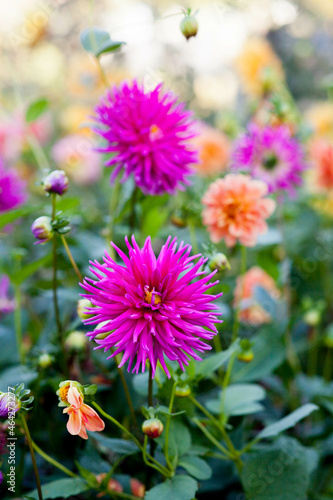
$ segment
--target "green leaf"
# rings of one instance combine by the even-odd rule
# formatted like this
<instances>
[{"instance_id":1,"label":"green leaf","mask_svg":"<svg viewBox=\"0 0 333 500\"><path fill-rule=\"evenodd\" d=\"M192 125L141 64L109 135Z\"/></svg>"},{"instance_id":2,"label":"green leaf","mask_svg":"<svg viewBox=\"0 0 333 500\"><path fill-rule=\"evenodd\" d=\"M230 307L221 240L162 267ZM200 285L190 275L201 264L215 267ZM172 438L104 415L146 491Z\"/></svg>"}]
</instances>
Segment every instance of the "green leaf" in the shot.
<instances>
[{"instance_id":1,"label":"green leaf","mask_svg":"<svg viewBox=\"0 0 333 500\"><path fill-rule=\"evenodd\" d=\"M19 285L25 281L29 277L42 267L46 266L50 263L52 255L50 254L39 259L24 266L18 271L14 273L9 275L11 280L14 284Z\"/></svg>"},{"instance_id":2,"label":"green leaf","mask_svg":"<svg viewBox=\"0 0 333 500\"><path fill-rule=\"evenodd\" d=\"M105 53L114 52L120 49L126 42L116 41L112 41L109 34L105 31L101 29L97 28L87 28L81 33L80 37L81 43L84 48L87 52L92 53L97 57Z\"/></svg>"},{"instance_id":3,"label":"green leaf","mask_svg":"<svg viewBox=\"0 0 333 500\"><path fill-rule=\"evenodd\" d=\"M40 98L40 99L33 101L29 106L26 112L26 114L25 118L27 123L33 122L37 119L47 110L49 106L49 101L45 98Z\"/></svg>"},{"instance_id":4,"label":"green leaf","mask_svg":"<svg viewBox=\"0 0 333 500\"><path fill-rule=\"evenodd\" d=\"M309 483L310 475L318 460L317 453L312 449L306 448L299 444L297 440L285 437L279 439L275 444L260 449L250 454L244 464L241 476L241 480L246 493L247 500L305 500L307 497L307 491Z\"/></svg>"},{"instance_id":5,"label":"green leaf","mask_svg":"<svg viewBox=\"0 0 333 500\"><path fill-rule=\"evenodd\" d=\"M30 369L25 366L16 365L9 368L3 371L0 376L0 391L4 392L8 392L8 387L13 387L17 384L23 383L27 386L33 381L37 378L38 374L35 370Z\"/></svg>"},{"instance_id":6,"label":"green leaf","mask_svg":"<svg viewBox=\"0 0 333 500\"><path fill-rule=\"evenodd\" d=\"M191 500L193 499L198 488L197 482L193 479L188 476L184 475L176 475L170 480L168 480L156 486L147 492L145 496L145 500Z\"/></svg>"},{"instance_id":7,"label":"green leaf","mask_svg":"<svg viewBox=\"0 0 333 500\"><path fill-rule=\"evenodd\" d=\"M161 207L157 207L150 210L146 215L143 220L141 231L144 238L150 235L152 239L154 238L160 229L165 223L168 217L168 210Z\"/></svg>"},{"instance_id":8,"label":"green leaf","mask_svg":"<svg viewBox=\"0 0 333 500\"><path fill-rule=\"evenodd\" d=\"M59 199L61 200L57 200L57 212L60 211L62 212L76 208L79 206L81 202L79 198L73 197L63 197Z\"/></svg>"},{"instance_id":9,"label":"green leaf","mask_svg":"<svg viewBox=\"0 0 333 500\"><path fill-rule=\"evenodd\" d=\"M236 341L226 350L210 356L206 358L201 362L198 362L197 377L200 378L208 378L219 368L229 360L232 355L238 351L239 347L239 343L240 342Z\"/></svg>"},{"instance_id":10,"label":"green leaf","mask_svg":"<svg viewBox=\"0 0 333 500\"><path fill-rule=\"evenodd\" d=\"M144 373L138 374L133 377L133 386L136 392L141 395L146 396L147 392L149 373L147 372ZM153 384L153 395L156 395L158 391L158 387L157 384L154 379Z\"/></svg>"},{"instance_id":11,"label":"green leaf","mask_svg":"<svg viewBox=\"0 0 333 500\"><path fill-rule=\"evenodd\" d=\"M173 457L180 457L185 454L190 450L191 446L191 436L190 432L186 426L180 422L176 420L171 420L170 424L169 437L169 455Z\"/></svg>"},{"instance_id":12,"label":"green leaf","mask_svg":"<svg viewBox=\"0 0 333 500\"><path fill-rule=\"evenodd\" d=\"M258 434L257 438L262 439L275 436L279 434L285 430L295 426L295 424L312 413L314 411L318 409L317 405L309 403L302 406L287 416L276 422L268 426L262 431Z\"/></svg>"},{"instance_id":13,"label":"green leaf","mask_svg":"<svg viewBox=\"0 0 333 500\"><path fill-rule=\"evenodd\" d=\"M0 229L12 223L19 218L27 215L30 213L39 210L35 207L28 207L30 208L24 207L26 208L22 208L15 210L13 210L0 214Z\"/></svg>"},{"instance_id":14,"label":"green leaf","mask_svg":"<svg viewBox=\"0 0 333 500\"><path fill-rule=\"evenodd\" d=\"M80 494L90 489L86 482L79 478L67 478L53 481L41 487L44 500L50 499L63 498L67 498L71 496ZM28 495L33 499L38 500L38 492L39 491L35 490Z\"/></svg>"},{"instance_id":15,"label":"green leaf","mask_svg":"<svg viewBox=\"0 0 333 500\"><path fill-rule=\"evenodd\" d=\"M209 479L212 475L212 471L210 466L202 459L196 456L185 456L179 461L178 465L184 468L188 473L194 477L199 480L205 480Z\"/></svg>"},{"instance_id":16,"label":"green leaf","mask_svg":"<svg viewBox=\"0 0 333 500\"><path fill-rule=\"evenodd\" d=\"M220 398L208 401L206 403L207 408L213 413L218 414L224 414L230 416L245 415L257 412L262 410L263 406L257 402L264 399L266 395L265 390L260 386L256 384L235 384L227 387L225 391L221 391Z\"/></svg>"},{"instance_id":17,"label":"green leaf","mask_svg":"<svg viewBox=\"0 0 333 500\"><path fill-rule=\"evenodd\" d=\"M114 452L115 453L124 456L126 456L137 453L139 450L137 446L131 441L123 440L125 439L110 438L97 433L89 433L88 434L103 447Z\"/></svg>"}]
</instances>

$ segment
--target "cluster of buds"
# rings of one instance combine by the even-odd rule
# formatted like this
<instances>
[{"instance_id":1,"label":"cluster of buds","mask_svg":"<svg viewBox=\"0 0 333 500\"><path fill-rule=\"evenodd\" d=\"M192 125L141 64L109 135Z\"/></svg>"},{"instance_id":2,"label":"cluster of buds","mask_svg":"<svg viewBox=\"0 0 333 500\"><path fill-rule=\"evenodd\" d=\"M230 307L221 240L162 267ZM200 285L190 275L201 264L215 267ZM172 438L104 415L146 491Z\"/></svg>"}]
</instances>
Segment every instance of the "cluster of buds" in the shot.
<instances>
[{"instance_id":1,"label":"cluster of buds","mask_svg":"<svg viewBox=\"0 0 333 500\"><path fill-rule=\"evenodd\" d=\"M68 220L60 217L58 213L57 216L54 220L50 217L44 215L37 218L33 223L31 227L32 234L37 239L36 244L40 243L44 244L51 240L56 232L63 234L67 233L70 229ZM47 194L62 195L68 190L68 178L63 170L54 170L46 177L42 183L43 189Z\"/></svg>"},{"instance_id":2,"label":"cluster of buds","mask_svg":"<svg viewBox=\"0 0 333 500\"><path fill-rule=\"evenodd\" d=\"M240 343L240 349L241 349L237 356L238 360L243 362L248 363L252 361L254 357L254 353L252 347L252 342L248 339L242 339Z\"/></svg>"}]
</instances>

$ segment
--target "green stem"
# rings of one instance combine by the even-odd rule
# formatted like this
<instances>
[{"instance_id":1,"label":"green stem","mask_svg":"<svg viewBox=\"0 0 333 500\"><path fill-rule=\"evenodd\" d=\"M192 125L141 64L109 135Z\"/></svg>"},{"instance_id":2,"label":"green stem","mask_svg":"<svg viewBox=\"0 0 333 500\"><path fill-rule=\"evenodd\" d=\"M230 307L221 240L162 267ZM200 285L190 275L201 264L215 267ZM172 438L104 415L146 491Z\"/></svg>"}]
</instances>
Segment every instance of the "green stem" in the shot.
<instances>
[{"instance_id":1,"label":"green stem","mask_svg":"<svg viewBox=\"0 0 333 500\"><path fill-rule=\"evenodd\" d=\"M231 460L233 460L233 457L224 446L220 444L216 438L209 432L207 428L202 425L198 418L194 417L192 420L212 443L213 444L225 455Z\"/></svg>"},{"instance_id":2,"label":"green stem","mask_svg":"<svg viewBox=\"0 0 333 500\"><path fill-rule=\"evenodd\" d=\"M152 367L150 363L149 365L149 369L148 388L148 407L152 407L153 405L153 382L152 371Z\"/></svg>"},{"instance_id":3,"label":"green stem","mask_svg":"<svg viewBox=\"0 0 333 500\"><path fill-rule=\"evenodd\" d=\"M147 457L147 452L148 436L145 435L144 442L142 450L142 454L143 458L145 464L150 467L153 468L163 475L165 476L165 473L163 469L162 471L162 468L158 466L153 463L149 462L148 458ZM170 476L169 472L167 477L171 477Z\"/></svg>"},{"instance_id":4,"label":"green stem","mask_svg":"<svg viewBox=\"0 0 333 500\"><path fill-rule=\"evenodd\" d=\"M118 373L125 393L125 395L132 419L135 427L138 428L138 424L133 404L129 390L123 371L121 367L119 367L120 361L119 354L114 357ZM114 352L113 348L111 351Z\"/></svg>"},{"instance_id":5,"label":"green stem","mask_svg":"<svg viewBox=\"0 0 333 500\"><path fill-rule=\"evenodd\" d=\"M57 245L56 234L54 234L52 239L53 247L52 251L53 273L52 287L53 291L53 298L55 317L57 327L57 331L60 339L60 343L62 344L62 325L61 325L57 293ZM52 194L52 221L54 221L56 216L56 193Z\"/></svg>"},{"instance_id":6,"label":"green stem","mask_svg":"<svg viewBox=\"0 0 333 500\"><path fill-rule=\"evenodd\" d=\"M19 285L15 285L14 292L15 290L15 308L14 317L15 329L17 348L19 355L21 364L25 362L25 353L22 336L22 328L21 305L21 291Z\"/></svg>"},{"instance_id":7,"label":"green stem","mask_svg":"<svg viewBox=\"0 0 333 500\"><path fill-rule=\"evenodd\" d=\"M314 326L312 340L309 352L308 367L308 374L309 376L313 376L315 375L317 371L318 353L318 328Z\"/></svg>"},{"instance_id":8,"label":"green stem","mask_svg":"<svg viewBox=\"0 0 333 500\"><path fill-rule=\"evenodd\" d=\"M133 190L131 200L131 211L130 218L129 222L131 231L133 232L135 228L136 218L136 213L135 209L137 200L138 193L138 189L136 186Z\"/></svg>"},{"instance_id":9,"label":"green stem","mask_svg":"<svg viewBox=\"0 0 333 500\"><path fill-rule=\"evenodd\" d=\"M232 338L231 342L233 342L237 339L239 331L240 322L241 302L243 294L241 290L240 297L240 298L236 308L234 321L233 325ZM244 275L246 271L247 263L247 249L246 247L242 245L241 248L241 286L243 290Z\"/></svg>"},{"instance_id":10,"label":"green stem","mask_svg":"<svg viewBox=\"0 0 333 500\"><path fill-rule=\"evenodd\" d=\"M105 412L96 402L91 403L105 418L109 420L115 425L124 433L128 435L131 438L142 453L144 452L144 448L143 447L135 436L127 429L115 419L110 415ZM161 464L156 460L151 455L146 453L145 455L149 460L160 468L160 473L167 477L170 477L170 472Z\"/></svg>"},{"instance_id":11,"label":"green stem","mask_svg":"<svg viewBox=\"0 0 333 500\"><path fill-rule=\"evenodd\" d=\"M75 272L78 277L80 282L83 282L83 277L79 270L75 261L73 257L67 242L65 237L62 233L60 236L70 261L73 267Z\"/></svg>"},{"instance_id":12,"label":"green stem","mask_svg":"<svg viewBox=\"0 0 333 500\"><path fill-rule=\"evenodd\" d=\"M323 375L324 379L328 382L330 382L332 378L333 366L333 355L332 357L333 352L332 348L328 348L326 355L324 364Z\"/></svg>"},{"instance_id":13,"label":"green stem","mask_svg":"<svg viewBox=\"0 0 333 500\"><path fill-rule=\"evenodd\" d=\"M221 340L219 334L215 334L213 338L214 348L216 352L220 352L224 349L222 349L222 345Z\"/></svg>"},{"instance_id":14,"label":"green stem","mask_svg":"<svg viewBox=\"0 0 333 500\"><path fill-rule=\"evenodd\" d=\"M33 447L33 443L31 437L27 423L22 413L21 414L21 420L24 430L27 439L30 452L33 466L34 473L36 481L39 500L43 500L42 489L41 491L41 486L38 469L37 465L34 451Z\"/></svg>"},{"instance_id":15,"label":"green stem","mask_svg":"<svg viewBox=\"0 0 333 500\"><path fill-rule=\"evenodd\" d=\"M171 394L168 412L166 423L165 434L165 457L167 465L170 469L172 472L174 469L169 458L169 434L171 418L171 414L173 410L174 399L175 397L175 393L177 382L174 382Z\"/></svg>"},{"instance_id":16,"label":"green stem","mask_svg":"<svg viewBox=\"0 0 333 500\"><path fill-rule=\"evenodd\" d=\"M199 249L197 239L196 233L195 226L192 220L189 220L188 225L190 235L190 239L192 248L192 253L195 255L199 253Z\"/></svg>"},{"instance_id":17,"label":"green stem","mask_svg":"<svg viewBox=\"0 0 333 500\"><path fill-rule=\"evenodd\" d=\"M39 447L34 441L32 441L32 445L35 451L48 462L69 476L75 478L80 477L68 469L60 463L51 457L40 448Z\"/></svg>"},{"instance_id":18,"label":"green stem","mask_svg":"<svg viewBox=\"0 0 333 500\"><path fill-rule=\"evenodd\" d=\"M109 226L108 239L107 243L110 248L110 255L114 261L116 257L116 253L114 249L109 242L113 241L115 222L115 215L117 207L119 203L119 199L121 188L120 180L116 177L112 191L110 199L110 221Z\"/></svg>"}]
</instances>

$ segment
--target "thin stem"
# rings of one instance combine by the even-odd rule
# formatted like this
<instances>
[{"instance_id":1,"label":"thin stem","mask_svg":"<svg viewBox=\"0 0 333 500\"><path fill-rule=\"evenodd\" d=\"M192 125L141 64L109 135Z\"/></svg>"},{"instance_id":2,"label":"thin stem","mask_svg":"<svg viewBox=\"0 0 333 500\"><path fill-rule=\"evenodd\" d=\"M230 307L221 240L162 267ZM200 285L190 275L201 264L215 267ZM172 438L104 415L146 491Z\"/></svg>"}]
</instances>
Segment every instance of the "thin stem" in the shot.
<instances>
[{"instance_id":1,"label":"thin stem","mask_svg":"<svg viewBox=\"0 0 333 500\"><path fill-rule=\"evenodd\" d=\"M21 413L21 420L24 430L28 443L31 457L33 466L34 473L36 481L39 500L43 500L43 498L41 486L38 469L35 457L34 449L33 448L33 444L29 430L27 423L23 415Z\"/></svg>"},{"instance_id":2,"label":"thin stem","mask_svg":"<svg viewBox=\"0 0 333 500\"><path fill-rule=\"evenodd\" d=\"M120 179L116 178L114 184L111 195L110 200L110 218L108 238L107 244L109 245L110 249L110 255L114 261L116 257L115 250L110 243L113 241L115 221L115 215L119 202L119 197L121 189Z\"/></svg>"},{"instance_id":3,"label":"thin stem","mask_svg":"<svg viewBox=\"0 0 333 500\"><path fill-rule=\"evenodd\" d=\"M195 255L199 253L199 249L197 239L195 228L195 226L192 220L189 220L188 225L190 236L191 243L192 249L193 254Z\"/></svg>"},{"instance_id":4,"label":"thin stem","mask_svg":"<svg viewBox=\"0 0 333 500\"><path fill-rule=\"evenodd\" d=\"M25 352L23 343L22 338L22 328L21 305L21 291L19 285L15 285L15 308L14 317L15 329L17 348L19 355L21 363L25 363Z\"/></svg>"},{"instance_id":5,"label":"thin stem","mask_svg":"<svg viewBox=\"0 0 333 500\"><path fill-rule=\"evenodd\" d=\"M155 465L148 460L147 457L147 451L148 437L149 436L145 435L143 447L142 452L144 463L148 466L155 469L163 475L165 475L165 474L161 468L156 465Z\"/></svg>"},{"instance_id":6,"label":"thin stem","mask_svg":"<svg viewBox=\"0 0 333 500\"><path fill-rule=\"evenodd\" d=\"M153 382L152 371L152 367L150 363L149 365L149 370L148 389L148 407L152 407L153 405Z\"/></svg>"},{"instance_id":7,"label":"thin stem","mask_svg":"<svg viewBox=\"0 0 333 500\"><path fill-rule=\"evenodd\" d=\"M75 478L80 477L68 469L60 463L51 457L45 452L33 441L32 440L32 445L35 451L48 462L69 476Z\"/></svg>"},{"instance_id":8,"label":"thin stem","mask_svg":"<svg viewBox=\"0 0 333 500\"><path fill-rule=\"evenodd\" d=\"M53 291L53 298L55 317L58 333L62 344L62 325L61 325L57 293L57 244L56 235L54 234L52 239L53 247L52 251L53 273L52 287ZM55 192L52 196L52 221L54 221L56 216L56 196Z\"/></svg>"},{"instance_id":9,"label":"thin stem","mask_svg":"<svg viewBox=\"0 0 333 500\"><path fill-rule=\"evenodd\" d=\"M201 423L198 418L194 417L193 416L192 420L199 428L212 443L213 444L224 454L232 460L233 460L233 456L224 448L210 432Z\"/></svg>"},{"instance_id":10,"label":"thin stem","mask_svg":"<svg viewBox=\"0 0 333 500\"><path fill-rule=\"evenodd\" d=\"M323 375L324 379L328 382L330 382L332 378L333 366L333 355L332 357L333 352L332 348L328 348L325 358L323 373Z\"/></svg>"},{"instance_id":11,"label":"thin stem","mask_svg":"<svg viewBox=\"0 0 333 500\"><path fill-rule=\"evenodd\" d=\"M131 209L130 220L129 220L131 231L134 231L136 219L136 213L135 209L137 200L138 190L137 185L133 190L131 200Z\"/></svg>"},{"instance_id":12,"label":"thin stem","mask_svg":"<svg viewBox=\"0 0 333 500\"><path fill-rule=\"evenodd\" d=\"M166 423L165 434L165 456L166 462L169 468L173 471L174 469L170 461L169 456L169 434L171 418L171 414L173 410L174 399L175 397L175 393L177 382L174 382L171 394L168 412L169 414L167 417Z\"/></svg>"},{"instance_id":13,"label":"thin stem","mask_svg":"<svg viewBox=\"0 0 333 500\"><path fill-rule=\"evenodd\" d=\"M100 74L101 78L101 79L106 88L110 87L105 73L100 61L98 57L95 58Z\"/></svg>"},{"instance_id":14,"label":"thin stem","mask_svg":"<svg viewBox=\"0 0 333 500\"><path fill-rule=\"evenodd\" d=\"M243 244L241 247L241 287L242 289L240 294L240 298L236 308L234 321L233 325L232 338L231 342L233 342L237 339L239 331L240 322L241 302L241 298L243 294L244 279L244 275L246 271L247 263L247 250L246 248Z\"/></svg>"},{"instance_id":15,"label":"thin stem","mask_svg":"<svg viewBox=\"0 0 333 500\"><path fill-rule=\"evenodd\" d=\"M67 242L65 237L62 233L60 236L70 261L73 267L75 272L78 277L80 282L83 282L83 277L79 270L75 261L73 257Z\"/></svg>"},{"instance_id":16,"label":"thin stem","mask_svg":"<svg viewBox=\"0 0 333 500\"><path fill-rule=\"evenodd\" d=\"M318 353L318 340L319 342L318 333L318 327L314 327L312 340L309 352L308 367L308 374L309 376L313 376L315 375L317 371Z\"/></svg>"},{"instance_id":17,"label":"thin stem","mask_svg":"<svg viewBox=\"0 0 333 500\"><path fill-rule=\"evenodd\" d=\"M115 419L104 411L96 402L91 403L99 412L102 415L109 420L115 425L123 432L129 436L140 450L143 454L143 447L135 436L127 429ZM158 466L160 467L160 471L164 476L169 477L170 477L170 472L161 464L156 460L151 455L146 453L146 457L152 462Z\"/></svg>"},{"instance_id":18,"label":"thin stem","mask_svg":"<svg viewBox=\"0 0 333 500\"><path fill-rule=\"evenodd\" d=\"M115 358L115 362L121 382L125 393L125 395L127 402L131 415L133 422L136 428L138 428L138 424L133 404L129 390L123 371L121 367L119 367L120 362L119 355L117 355L113 358ZM114 352L113 348L111 351Z\"/></svg>"}]
</instances>

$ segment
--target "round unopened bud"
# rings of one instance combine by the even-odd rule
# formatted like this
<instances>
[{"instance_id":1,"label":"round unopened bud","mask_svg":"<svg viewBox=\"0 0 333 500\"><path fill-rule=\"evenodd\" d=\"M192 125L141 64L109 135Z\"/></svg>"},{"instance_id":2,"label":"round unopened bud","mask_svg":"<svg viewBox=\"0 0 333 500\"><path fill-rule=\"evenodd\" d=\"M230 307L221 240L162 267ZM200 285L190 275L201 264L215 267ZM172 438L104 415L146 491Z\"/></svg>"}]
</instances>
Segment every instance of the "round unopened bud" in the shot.
<instances>
[{"instance_id":1,"label":"round unopened bud","mask_svg":"<svg viewBox=\"0 0 333 500\"><path fill-rule=\"evenodd\" d=\"M252 349L249 349L238 354L237 358L238 360L243 362L248 363L252 361L254 357L254 353Z\"/></svg>"},{"instance_id":2,"label":"round unopened bud","mask_svg":"<svg viewBox=\"0 0 333 500\"><path fill-rule=\"evenodd\" d=\"M186 227L187 224L185 220L182 218L178 216L174 215L175 216L172 216L170 220L173 225L179 228L183 228Z\"/></svg>"},{"instance_id":3,"label":"round unopened bud","mask_svg":"<svg viewBox=\"0 0 333 500\"><path fill-rule=\"evenodd\" d=\"M162 423L159 419L153 418L155 419L149 419L144 421L142 425L142 430L144 434L153 439L159 437L162 433L164 428Z\"/></svg>"},{"instance_id":4,"label":"round unopened bud","mask_svg":"<svg viewBox=\"0 0 333 500\"><path fill-rule=\"evenodd\" d=\"M38 359L38 363L39 367L43 369L47 368L51 365L53 361L53 357L49 354L48 353L44 353L40 355Z\"/></svg>"},{"instance_id":5,"label":"round unopened bud","mask_svg":"<svg viewBox=\"0 0 333 500\"><path fill-rule=\"evenodd\" d=\"M175 395L178 397L186 397L190 395L191 393L191 388L187 384L183 386L181 386L177 385L175 389Z\"/></svg>"},{"instance_id":6,"label":"round unopened bud","mask_svg":"<svg viewBox=\"0 0 333 500\"><path fill-rule=\"evenodd\" d=\"M209 267L212 271L217 270L220 272L231 268L228 260L226 256L222 253L218 253L211 257L211 258L208 263Z\"/></svg>"},{"instance_id":7,"label":"round unopened bud","mask_svg":"<svg viewBox=\"0 0 333 500\"><path fill-rule=\"evenodd\" d=\"M72 331L68 336L65 341L65 346L68 350L73 351L79 352L84 350L86 346L87 342L87 338L85 334L83 332L79 331Z\"/></svg>"},{"instance_id":8,"label":"round unopened bud","mask_svg":"<svg viewBox=\"0 0 333 500\"><path fill-rule=\"evenodd\" d=\"M310 326L312 327L316 326L320 323L321 317L321 312L317 309L311 309L305 313L303 318L305 323Z\"/></svg>"},{"instance_id":9,"label":"round unopened bud","mask_svg":"<svg viewBox=\"0 0 333 500\"><path fill-rule=\"evenodd\" d=\"M191 37L195 37L198 31L199 27L199 25L197 19L192 15L186 15L182 20L180 24L180 28L182 33L188 41Z\"/></svg>"},{"instance_id":10,"label":"round unopened bud","mask_svg":"<svg viewBox=\"0 0 333 500\"><path fill-rule=\"evenodd\" d=\"M145 494L145 485L137 479L135 478L131 478L130 481L130 488L133 495L139 498L144 498Z\"/></svg>"},{"instance_id":11,"label":"round unopened bud","mask_svg":"<svg viewBox=\"0 0 333 500\"><path fill-rule=\"evenodd\" d=\"M69 182L66 173L62 170L54 170L46 177L43 183L43 189L48 193L54 193L59 195L63 195L67 191Z\"/></svg>"},{"instance_id":12,"label":"round unopened bud","mask_svg":"<svg viewBox=\"0 0 333 500\"><path fill-rule=\"evenodd\" d=\"M51 218L47 216L41 216L34 221L31 227L31 230L35 238L39 240L37 243L45 243L52 239L53 235L53 229L51 223Z\"/></svg>"},{"instance_id":13,"label":"round unopened bud","mask_svg":"<svg viewBox=\"0 0 333 500\"><path fill-rule=\"evenodd\" d=\"M85 298L83 298L79 300L77 304L77 313L80 319L84 320L92 317L92 314L90 314L86 312L87 308L89 308L93 307L91 301Z\"/></svg>"}]
</instances>

